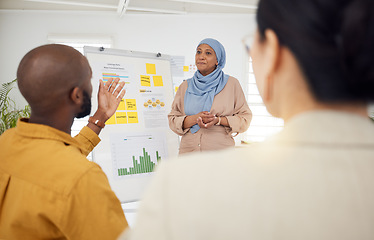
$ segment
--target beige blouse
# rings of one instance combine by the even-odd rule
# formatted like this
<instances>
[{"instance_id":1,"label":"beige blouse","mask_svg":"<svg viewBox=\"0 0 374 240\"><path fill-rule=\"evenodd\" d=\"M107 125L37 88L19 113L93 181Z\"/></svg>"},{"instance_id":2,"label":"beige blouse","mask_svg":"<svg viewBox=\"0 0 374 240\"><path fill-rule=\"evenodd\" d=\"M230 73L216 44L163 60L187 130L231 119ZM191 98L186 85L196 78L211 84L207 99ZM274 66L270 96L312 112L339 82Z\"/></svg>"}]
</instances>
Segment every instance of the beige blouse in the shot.
<instances>
[{"instance_id":1,"label":"beige blouse","mask_svg":"<svg viewBox=\"0 0 374 240\"><path fill-rule=\"evenodd\" d=\"M170 129L182 137L179 150L179 154L198 151L220 150L221 149L235 146L235 142L232 136L232 134L245 132L248 128L252 117L252 113L248 106L242 89L239 82L236 78L230 76L226 85L222 91L214 97L212 107L210 112L218 116L227 118L230 127L220 126L215 125L207 129L200 128L195 134L190 133L190 128L183 129L183 123L186 116L187 116L184 111L184 96L188 86L187 81L183 82L178 89L172 105L172 109L168 116Z\"/></svg>"}]
</instances>

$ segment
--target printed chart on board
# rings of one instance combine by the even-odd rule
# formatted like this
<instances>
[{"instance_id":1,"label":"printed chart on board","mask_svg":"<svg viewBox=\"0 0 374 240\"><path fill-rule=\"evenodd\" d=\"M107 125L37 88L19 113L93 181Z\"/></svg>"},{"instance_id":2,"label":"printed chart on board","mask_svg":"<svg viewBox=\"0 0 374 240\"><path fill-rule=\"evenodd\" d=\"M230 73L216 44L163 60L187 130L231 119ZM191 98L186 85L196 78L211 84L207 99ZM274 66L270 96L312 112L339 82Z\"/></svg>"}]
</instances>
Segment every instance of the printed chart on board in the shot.
<instances>
[{"instance_id":1,"label":"printed chart on board","mask_svg":"<svg viewBox=\"0 0 374 240\"><path fill-rule=\"evenodd\" d=\"M151 173L156 165L164 158L168 157L165 134L159 133L147 133L142 133L125 135L121 134L112 134L110 138L111 146L111 153L113 161L113 167L114 175L117 179L121 177L130 177L135 175Z\"/></svg>"},{"instance_id":2,"label":"printed chart on board","mask_svg":"<svg viewBox=\"0 0 374 240\"><path fill-rule=\"evenodd\" d=\"M103 80L104 84L105 83L111 78L119 78L121 82L125 82L125 88L127 92L131 92L138 88L134 78L133 68L132 64L127 64L116 62L105 62L100 64L102 65L100 67L99 65L100 72L97 73L101 74L98 77Z\"/></svg>"}]
</instances>

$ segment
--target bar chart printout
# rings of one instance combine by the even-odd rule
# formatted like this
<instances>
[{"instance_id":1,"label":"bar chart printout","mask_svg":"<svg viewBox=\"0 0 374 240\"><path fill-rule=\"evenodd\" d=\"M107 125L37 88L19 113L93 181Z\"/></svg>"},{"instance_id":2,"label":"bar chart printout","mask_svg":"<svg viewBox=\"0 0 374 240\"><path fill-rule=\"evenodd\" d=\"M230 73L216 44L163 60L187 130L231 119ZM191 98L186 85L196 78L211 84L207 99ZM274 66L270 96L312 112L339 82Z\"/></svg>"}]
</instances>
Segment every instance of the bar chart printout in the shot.
<instances>
[{"instance_id":1,"label":"bar chart printout","mask_svg":"<svg viewBox=\"0 0 374 240\"><path fill-rule=\"evenodd\" d=\"M133 167L127 168L118 168L118 176L145 173L152 172L156 164L152 162L149 154L145 150L145 148L143 148L143 156L139 156L139 161L135 159L135 156L133 156ZM161 159L161 155L160 157L157 150L156 152L156 156L157 164Z\"/></svg>"},{"instance_id":2,"label":"bar chart printout","mask_svg":"<svg viewBox=\"0 0 374 240\"><path fill-rule=\"evenodd\" d=\"M154 170L155 167L162 159L167 157L166 135L159 133L155 134L134 134L125 136L118 134L111 136L111 147L113 166L114 174L115 178L119 178L150 173Z\"/></svg>"}]
</instances>

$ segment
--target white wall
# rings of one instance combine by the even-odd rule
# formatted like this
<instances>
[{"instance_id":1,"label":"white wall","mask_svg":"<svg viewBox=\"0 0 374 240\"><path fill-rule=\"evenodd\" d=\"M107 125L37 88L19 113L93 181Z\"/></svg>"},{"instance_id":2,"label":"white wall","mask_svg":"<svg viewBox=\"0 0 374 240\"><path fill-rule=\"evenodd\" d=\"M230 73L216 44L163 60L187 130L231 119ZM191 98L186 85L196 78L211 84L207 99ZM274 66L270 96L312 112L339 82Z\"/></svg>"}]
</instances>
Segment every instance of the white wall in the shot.
<instances>
[{"instance_id":1,"label":"white wall","mask_svg":"<svg viewBox=\"0 0 374 240\"><path fill-rule=\"evenodd\" d=\"M242 81L245 76L246 62L245 52L241 42L242 38L246 35L253 32L255 28L254 15L212 15L208 14L202 15L168 15L130 14L120 18L114 14L93 12L28 11L13 11L1 10L0 15L0 83L7 82L15 78L18 64L22 57L30 50L36 47L47 43L47 35L52 34L96 34L112 36L114 43L114 48L147 52L158 52L170 55L181 55L186 57L186 64L194 64L194 54L196 46L203 38L209 37L216 38L226 47L227 61L224 71ZM18 91L14 91L12 96L20 106L27 104Z\"/></svg>"}]
</instances>

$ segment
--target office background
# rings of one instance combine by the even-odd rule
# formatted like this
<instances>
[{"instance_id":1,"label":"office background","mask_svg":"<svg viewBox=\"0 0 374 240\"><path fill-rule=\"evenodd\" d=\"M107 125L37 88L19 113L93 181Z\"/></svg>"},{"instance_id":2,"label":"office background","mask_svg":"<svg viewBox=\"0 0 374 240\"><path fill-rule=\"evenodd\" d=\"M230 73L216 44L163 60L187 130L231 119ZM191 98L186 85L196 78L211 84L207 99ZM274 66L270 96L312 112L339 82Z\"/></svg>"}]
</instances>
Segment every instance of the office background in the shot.
<instances>
[{"instance_id":1,"label":"office background","mask_svg":"<svg viewBox=\"0 0 374 240\"><path fill-rule=\"evenodd\" d=\"M185 2L207 2L212 4L195 4L194 9L181 13L160 13L141 11L127 11L121 16L117 13L116 9L100 11L92 7L85 11L83 6L73 10L61 5L61 9L53 4L50 9L31 10L27 8L19 7L10 8L10 2L29 5L33 2L18 0L0 0L0 84L13 80L16 76L17 67L22 57L30 50L38 46L63 39L73 42L83 40L108 44L113 48L146 52L161 53L174 56L185 56L185 65L194 65L195 48L201 39L208 37L216 38L225 46L227 54L227 61L224 72L238 78L247 96L256 97L256 89L248 58L242 43L242 39L249 34L253 34L255 27L255 11L246 9L234 13L229 7L223 11L222 3L233 4L251 4L258 1L245 0L227 1L211 1L207 0L195 1L186 0ZM248 132L253 132L253 136L257 136L257 132L261 132L261 138L282 128L283 122L268 116L261 103L247 99L254 114L253 122ZM11 92L11 96L19 107L23 107L27 103L17 89ZM133 214L136 210L136 204L124 206L127 210L126 214L131 225ZM156 9L166 6L156 6L157 2L166 2L173 5L175 1L161 0L148 0L149 4ZM136 3L144 1L132 0L128 6L130 10ZM221 3L220 14L214 7L214 3ZM101 0L102 4L119 0L108 1ZM91 0L86 2L97 3L101 1ZM65 0L59 2L77 2L72 0Z\"/></svg>"},{"instance_id":2,"label":"office background","mask_svg":"<svg viewBox=\"0 0 374 240\"><path fill-rule=\"evenodd\" d=\"M172 14L126 14L120 18L117 14L107 12L89 11L24 10L8 10L0 9L0 61L1 65L0 78L0 83L8 82L14 79L19 62L26 52L37 46L49 43L48 39L55 36L73 38L111 39L113 48L147 52L162 53L170 55L185 56L185 65L194 64L194 56L196 47L200 40L207 37L215 38L222 42L226 49L227 55L227 64L223 71L234 76L242 83L246 77L247 57L241 42L244 36L253 32L255 28L254 19L254 14L186 14L182 15ZM13 91L13 95L17 103L21 105L27 104L18 91Z\"/></svg>"},{"instance_id":3,"label":"office background","mask_svg":"<svg viewBox=\"0 0 374 240\"><path fill-rule=\"evenodd\" d=\"M248 82L248 56L241 41L245 36L254 32L255 28L255 17L253 9L247 13L234 13L227 11L221 14L210 10L212 6L201 5L201 11L192 11L181 14L171 14L128 11L121 16L115 11L81 10L58 10L54 9L32 10L19 8L9 9L6 0L0 0L0 84L11 81L15 78L18 65L22 57L30 50L38 46L56 41L63 40L70 42L89 41L93 43L108 44L113 48L137 51L160 53L175 56L184 56L186 66L194 65L195 51L198 43L204 38L209 37L216 38L225 46L227 54L227 61L224 72L237 78L245 90ZM130 225L133 221L138 203L123 205ZM19 108L27 104L16 87L10 94ZM25 4L32 4L25 1ZM14 2L23 2L18 0Z\"/></svg>"}]
</instances>

